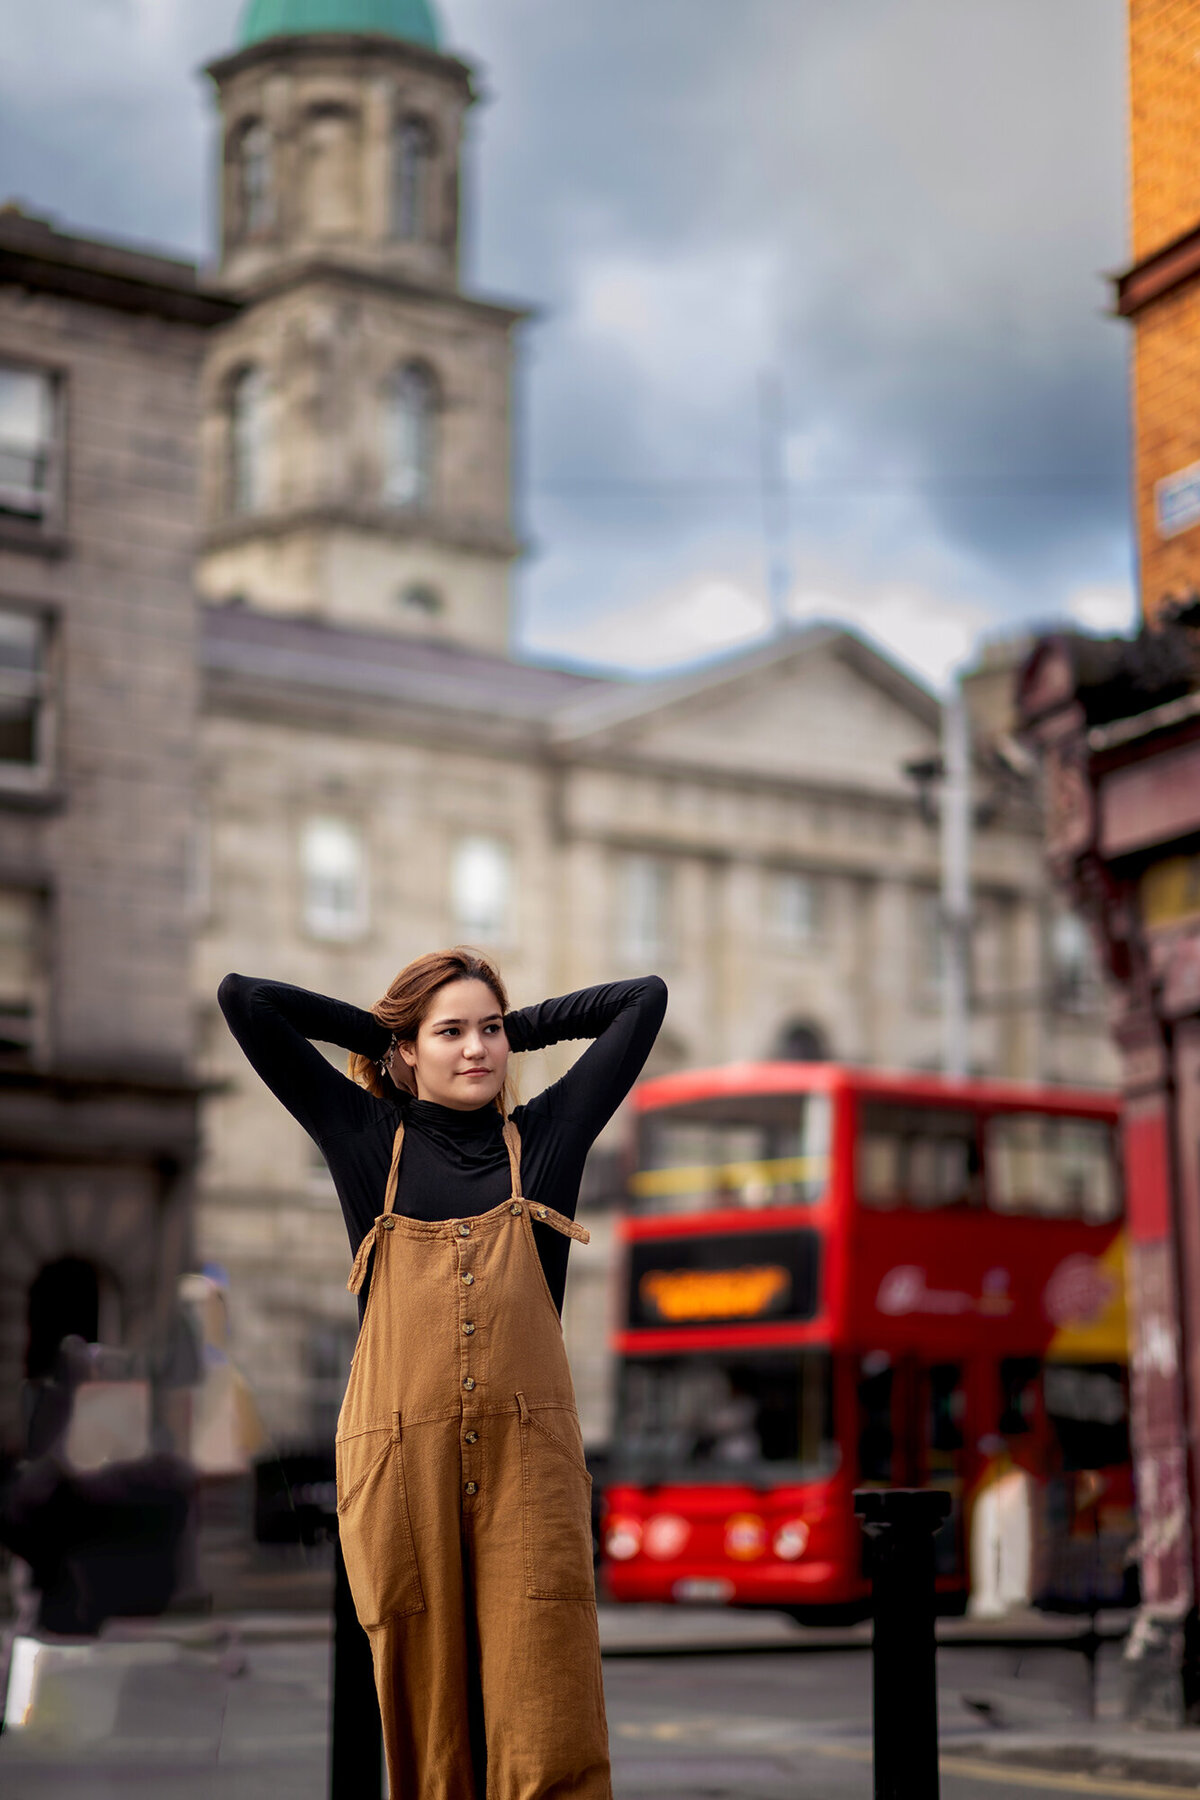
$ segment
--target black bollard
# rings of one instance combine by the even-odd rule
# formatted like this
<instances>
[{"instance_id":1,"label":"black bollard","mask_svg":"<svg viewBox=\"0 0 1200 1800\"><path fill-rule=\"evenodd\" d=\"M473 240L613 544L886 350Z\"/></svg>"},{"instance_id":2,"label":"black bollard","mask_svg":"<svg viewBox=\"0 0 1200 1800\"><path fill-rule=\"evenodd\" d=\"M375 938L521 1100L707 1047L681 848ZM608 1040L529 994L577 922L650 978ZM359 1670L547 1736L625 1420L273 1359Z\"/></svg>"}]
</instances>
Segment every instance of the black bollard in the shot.
<instances>
[{"instance_id":1,"label":"black bollard","mask_svg":"<svg viewBox=\"0 0 1200 1800\"><path fill-rule=\"evenodd\" d=\"M340 1546L335 1540L334 1627L332 1657L329 1781L330 1800L383 1800L382 1729L375 1687L370 1640L357 1620Z\"/></svg>"},{"instance_id":2,"label":"black bollard","mask_svg":"<svg viewBox=\"0 0 1200 1800\"><path fill-rule=\"evenodd\" d=\"M873 1665L874 1800L938 1800L939 1788L933 1536L951 1511L951 1495L939 1490L875 1489L855 1491L855 1508L869 1543L874 1612Z\"/></svg>"}]
</instances>

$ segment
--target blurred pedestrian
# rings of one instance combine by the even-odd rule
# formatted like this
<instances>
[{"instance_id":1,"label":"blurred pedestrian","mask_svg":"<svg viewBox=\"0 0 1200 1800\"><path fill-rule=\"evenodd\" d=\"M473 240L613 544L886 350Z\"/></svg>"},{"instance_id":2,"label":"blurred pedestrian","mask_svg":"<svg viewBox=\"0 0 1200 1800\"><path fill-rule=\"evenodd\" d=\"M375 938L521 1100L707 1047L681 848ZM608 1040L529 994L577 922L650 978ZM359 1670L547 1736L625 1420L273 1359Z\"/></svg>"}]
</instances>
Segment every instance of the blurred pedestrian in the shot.
<instances>
[{"instance_id":1,"label":"blurred pedestrian","mask_svg":"<svg viewBox=\"0 0 1200 1800\"><path fill-rule=\"evenodd\" d=\"M275 982L228 975L219 992L226 1018L255 1069L320 1146L335 1180L355 1256L349 1288L360 1296L360 1335L337 1430L340 1539L358 1616L371 1639L391 1793L441 1800L480 1800L483 1794L609 1800L611 1788L594 1594L589 1478L560 1321L569 1240L589 1241L574 1217L586 1152L638 1076L662 1022L666 989L656 977L601 986L512 1012L498 971L483 957L463 949L427 954L406 967L370 1012ZM595 1040L569 1073L527 1105L510 1110L509 1054L578 1039ZM312 1040L348 1049L352 1081L339 1076Z\"/></svg>"}]
</instances>

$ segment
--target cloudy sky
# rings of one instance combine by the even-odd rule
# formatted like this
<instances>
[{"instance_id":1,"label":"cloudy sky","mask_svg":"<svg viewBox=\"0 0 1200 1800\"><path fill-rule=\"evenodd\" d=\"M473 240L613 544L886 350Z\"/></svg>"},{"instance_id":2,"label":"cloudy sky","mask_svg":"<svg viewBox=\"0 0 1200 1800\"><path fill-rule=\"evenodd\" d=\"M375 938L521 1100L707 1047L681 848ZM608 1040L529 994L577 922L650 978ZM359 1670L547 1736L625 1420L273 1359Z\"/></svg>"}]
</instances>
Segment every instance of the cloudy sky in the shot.
<instances>
[{"instance_id":1,"label":"cloudy sky","mask_svg":"<svg viewBox=\"0 0 1200 1800\"><path fill-rule=\"evenodd\" d=\"M534 550L519 579L521 643L536 652L640 669L665 667L751 640L767 627L769 541L795 618L847 618L936 681L984 635L1066 614L1100 629L1125 627L1132 613L1126 474L1126 328L1107 317L1105 274L1123 265L1126 243L1123 0L568 0L440 0L446 42L479 66L487 101L476 110L469 176L468 271L477 286L542 308L525 341L521 402L521 517ZM206 255L211 241L212 108L197 67L232 44L240 0L6 0L0 83L0 190L69 225ZM763 443L777 444L788 498L764 530Z\"/></svg>"}]
</instances>

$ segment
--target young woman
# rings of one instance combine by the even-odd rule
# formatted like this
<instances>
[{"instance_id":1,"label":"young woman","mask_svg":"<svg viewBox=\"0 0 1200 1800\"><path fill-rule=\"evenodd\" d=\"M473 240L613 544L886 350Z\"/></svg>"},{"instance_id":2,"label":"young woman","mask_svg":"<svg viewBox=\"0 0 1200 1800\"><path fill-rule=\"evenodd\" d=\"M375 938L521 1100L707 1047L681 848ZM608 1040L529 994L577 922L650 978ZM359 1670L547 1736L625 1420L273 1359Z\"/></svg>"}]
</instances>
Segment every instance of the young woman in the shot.
<instances>
[{"instance_id":1,"label":"young woman","mask_svg":"<svg viewBox=\"0 0 1200 1800\"><path fill-rule=\"evenodd\" d=\"M495 968L463 949L423 956L402 971L370 1013L284 984L228 975L218 994L226 1019L254 1068L321 1148L335 1181L355 1258L349 1286L360 1296L360 1334L338 1427L338 1530L358 1616L371 1639L391 1792L400 1800L610 1800L611 1791L592 1571L589 1480L560 1323L569 1241L588 1239L574 1219L585 1154L640 1072L662 1022L667 992L658 978L609 984L512 1012ZM566 1076L529 1103L506 1111L509 1054L585 1037L595 1040ZM338 1074L312 1040L348 1049L352 1081Z\"/></svg>"}]
</instances>

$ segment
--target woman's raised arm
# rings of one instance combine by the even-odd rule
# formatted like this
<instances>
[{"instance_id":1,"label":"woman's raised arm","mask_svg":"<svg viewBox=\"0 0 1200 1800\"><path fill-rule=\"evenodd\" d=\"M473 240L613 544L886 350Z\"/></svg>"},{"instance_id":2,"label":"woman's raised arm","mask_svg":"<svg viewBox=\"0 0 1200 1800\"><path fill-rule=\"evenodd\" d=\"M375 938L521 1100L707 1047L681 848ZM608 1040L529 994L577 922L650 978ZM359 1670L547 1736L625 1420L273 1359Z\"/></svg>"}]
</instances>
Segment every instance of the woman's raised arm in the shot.
<instances>
[{"instance_id":1,"label":"woman's raised arm","mask_svg":"<svg viewBox=\"0 0 1200 1800\"><path fill-rule=\"evenodd\" d=\"M261 1079L309 1134L319 1140L333 1132L360 1127L381 1103L335 1069L313 1042L330 1043L378 1060L386 1053L390 1033L364 1009L281 982L230 974L221 982L217 998L233 1035Z\"/></svg>"},{"instance_id":2,"label":"woman's raised arm","mask_svg":"<svg viewBox=\"0 0 1200 1800\"><path fill-rule=\"evenodd\" d=\"M640 1074L661 1026L667 1004L667 988L661 977L649 977L600 985L509 1013L504 1024L513 1051L539 1049L564 1041L591 1038L593 1042L567 1074L536 1098L528 1109L590 1141L603 1129Z\"/></svg>"}]
</instances>

